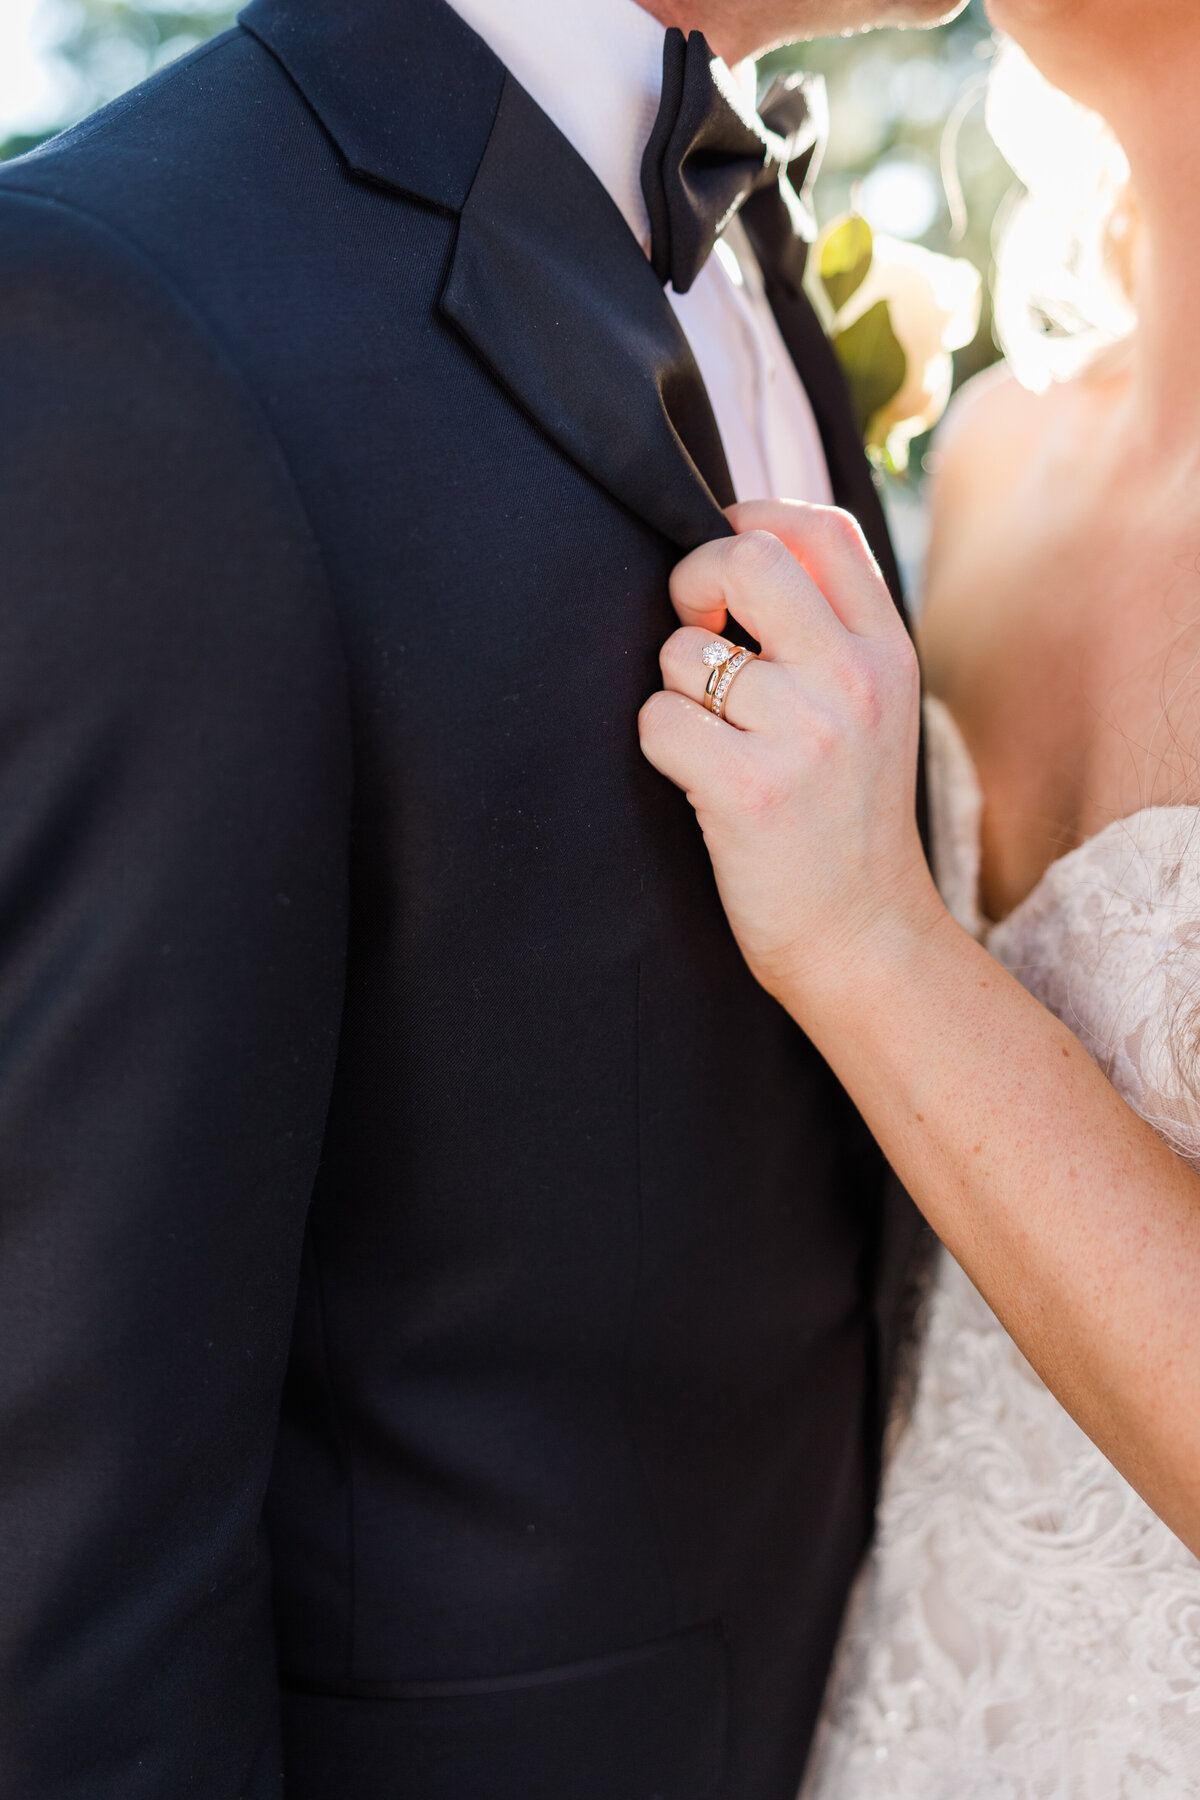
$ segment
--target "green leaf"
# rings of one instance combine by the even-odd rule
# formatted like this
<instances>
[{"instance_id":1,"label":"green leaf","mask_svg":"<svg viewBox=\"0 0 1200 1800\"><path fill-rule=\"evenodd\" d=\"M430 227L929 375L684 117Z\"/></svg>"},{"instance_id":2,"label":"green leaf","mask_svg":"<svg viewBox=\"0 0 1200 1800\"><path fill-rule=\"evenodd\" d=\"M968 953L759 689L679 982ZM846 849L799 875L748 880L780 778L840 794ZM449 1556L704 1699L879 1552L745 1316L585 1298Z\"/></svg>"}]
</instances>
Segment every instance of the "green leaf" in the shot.
<instances>
[{"instance_id":1,"label":"green leaf","mask_svg":"<svg viewBox=\"0 0 1200 1800\"><path fill-rule=\"evenodd\" d=\"M823 236L819 253L818 272L834 312L839 312L865 280L873 259L873 236L868 222L857 215L850 214L829 228Z\"/></svg>"},{"instance_id":2,"label":"green leaf","mask_svg":"<svg viewBox=\"0 0 1200 1800\"><path fill-rule=\"evenodd\" d=\"M893 330L887 301L882 299L850 325L833 336L832 342L847 378L861 433L865 439L874 417L899 394L907 377L907 357Z\"/></svg>"}]
</instances>

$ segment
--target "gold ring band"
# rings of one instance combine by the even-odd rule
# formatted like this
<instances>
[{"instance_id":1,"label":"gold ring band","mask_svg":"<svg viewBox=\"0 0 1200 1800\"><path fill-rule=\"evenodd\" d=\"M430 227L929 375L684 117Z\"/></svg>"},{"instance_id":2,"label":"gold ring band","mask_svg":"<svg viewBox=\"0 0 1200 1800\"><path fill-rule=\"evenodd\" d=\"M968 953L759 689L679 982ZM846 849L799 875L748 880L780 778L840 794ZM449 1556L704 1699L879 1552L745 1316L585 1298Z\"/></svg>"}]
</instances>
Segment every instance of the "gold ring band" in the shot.
<instances>
[{"instance_id":1,"label":"gold ring band","mask_svg":"<svg viewBox=\"0 0 1200 1800\"><path fill-rule=\"evenodd\" d=\"M713 667L705 692L705 706L717 719L722 717L729 688L738 674L755 655L744 646L734 646L721 664Z\"/></svg>"}]
</instances>

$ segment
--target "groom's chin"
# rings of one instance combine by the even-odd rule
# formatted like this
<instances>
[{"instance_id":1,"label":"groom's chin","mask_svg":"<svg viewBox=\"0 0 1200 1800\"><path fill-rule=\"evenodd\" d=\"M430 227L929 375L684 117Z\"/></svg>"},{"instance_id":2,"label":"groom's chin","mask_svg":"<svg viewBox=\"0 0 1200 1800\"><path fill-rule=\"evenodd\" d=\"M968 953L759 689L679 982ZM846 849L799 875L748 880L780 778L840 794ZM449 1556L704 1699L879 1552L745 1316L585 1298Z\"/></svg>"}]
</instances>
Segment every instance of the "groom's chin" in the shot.
<instances>
[{"instance_id":1,"label":"groom's chin","mask_svg":"<svg viewBox=\"0 0 1200 1800\"><path fill-rule=\"evenodd\" d=\"M853 0L847 0L847 5L854 10L871 12L866 27L930 27L948 22L965 10L970 0L874 0L874 4L869 4L869 0L859 0L856 7Z\"/></svg>"},{"instance_id":2,"label":"groom's chin","mask_svg":"<svg viewBox=\"0 0 1200 1800\"><path fill-rule=\"evenodd\" d=\"M878 28L932 27L949 21L965 10L970 0L798 0L793 9L794 27L791 34L797 40L867 31Z\"/></svg>"}]
</instances>

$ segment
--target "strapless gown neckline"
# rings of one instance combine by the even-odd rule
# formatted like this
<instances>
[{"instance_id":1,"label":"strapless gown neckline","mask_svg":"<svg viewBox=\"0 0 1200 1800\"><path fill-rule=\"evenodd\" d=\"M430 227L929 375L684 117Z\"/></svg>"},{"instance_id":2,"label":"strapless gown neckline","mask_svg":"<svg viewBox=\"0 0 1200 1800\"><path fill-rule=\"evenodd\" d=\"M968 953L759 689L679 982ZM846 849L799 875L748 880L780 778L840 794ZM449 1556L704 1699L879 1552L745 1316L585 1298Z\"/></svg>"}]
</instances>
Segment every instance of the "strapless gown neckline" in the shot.
<instances>
[{"instance_id":1,"label":"strapless gown neckline","mask_svg":"<svg viewBox=\"0 0 1200 1800\"><path fill-rule=\"evenodd\" d=\"M1019 936L1025 909L1037 910L1045 886L1057 888L1072 880L1076 860L1107 859L1113 849L1149 834L1173 841L1198 827L1200 808L1194 805L1148 806L1116 819L1052 861L1030 892L998 922L987 916L981 905L983 791L968 747L947 706L933 696L924 701L925 737L930 768L930 793L935 871L941 893L953 915L979 940L988 944L993 933L1009 928Z\"/></svg>"},{"instance_id":2,"label":"strapless gown neckline","mask_svg":"<svg viewBox=\"0 0 1200 1800\"><path fill-rule=\"evenodd\" d=\"M1057 1404L957 1264L941 1251L933 1271L912 1408L898 1424L883 1487L876 1541L851 1600L802 1800L1189 1800L1200 1795L1200 1566ZM1031 893L1001 923L989 924L979 909L981 796L968 752L948 713L934 701L927 706L927 743L936 874L949 908L1030 991L1071 1028L1129 1103L1195 1168L1200 1158L1200 808L1151 807L1113 823L1053 863Z\"/></svg>"}]
</instances>

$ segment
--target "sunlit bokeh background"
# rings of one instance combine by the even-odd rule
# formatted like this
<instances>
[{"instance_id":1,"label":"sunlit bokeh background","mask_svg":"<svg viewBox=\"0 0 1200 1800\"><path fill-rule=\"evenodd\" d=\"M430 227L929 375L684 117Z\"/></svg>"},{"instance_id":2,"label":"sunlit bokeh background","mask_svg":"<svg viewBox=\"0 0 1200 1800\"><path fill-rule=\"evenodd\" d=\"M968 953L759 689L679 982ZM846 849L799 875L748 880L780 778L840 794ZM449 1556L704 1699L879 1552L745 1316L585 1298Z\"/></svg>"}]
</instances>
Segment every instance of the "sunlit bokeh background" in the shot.
<instances>
[{"instance_id":1,"label":"sunlit bokeh background","mask_svg":"<svg viewBox=\"0 0 1200 1800\"><path fill-rule=\"evenodd\" d=\"M822 222L854 205L880 232L971 257L987 272L993 223L1014 180L983 127L983 96L994 41L978 0L958 20L933 32L884 32L804 46L772 60L797 60L826 74L830 91L832 135L817 198ZM232 23L236 7L216 0L0 0L0 159L16 155L77 120ZM985 317L978 342L963 356L964 371L992 359L990 321Z\"/></svg>"},{"instance_id":2,"label":"sunlit bokeh background","mask_svg":"<svg viewBox=\"0 0 1200 1800\"><path fill-rule=\"evenodd\" d=\"M988 280L995 226L1010 202L1015 180L983 124L985 91L994 45L980 0L975 0L955 22L931 32L889 31L807 45L770 59L821 71L829 84L832 136L816 196L822 224L854 206L881 233L973 259ZM236 9L222 0L0 0L0 159L15 156L89 112L230 24ZM996 358L990 306L986 298L978 337L955 358L958 382ZM912 479L920 484L924 443L915 445Z\"/></svg>"},{"instance_id":3,"label":"sunlit bokeh background","mask_svg":"<svg viewBox=\"0 0 1200 1800\"><path fill-rule=\"evenodd\" d=\"M978 0L953 24L928 33L887 32L811 45L782 55L824 72L829 82L833 130L817 200L823 221L854 203L875 228L897 237L969 255L987 268L991 224L1013 179L983 128L982 102L993 41ZM80 118L230 24L237 9L225 0L0 0L0 158L12 157ZM989 356L987 325L971 358Z\"/></svg>"}]
</instances>

